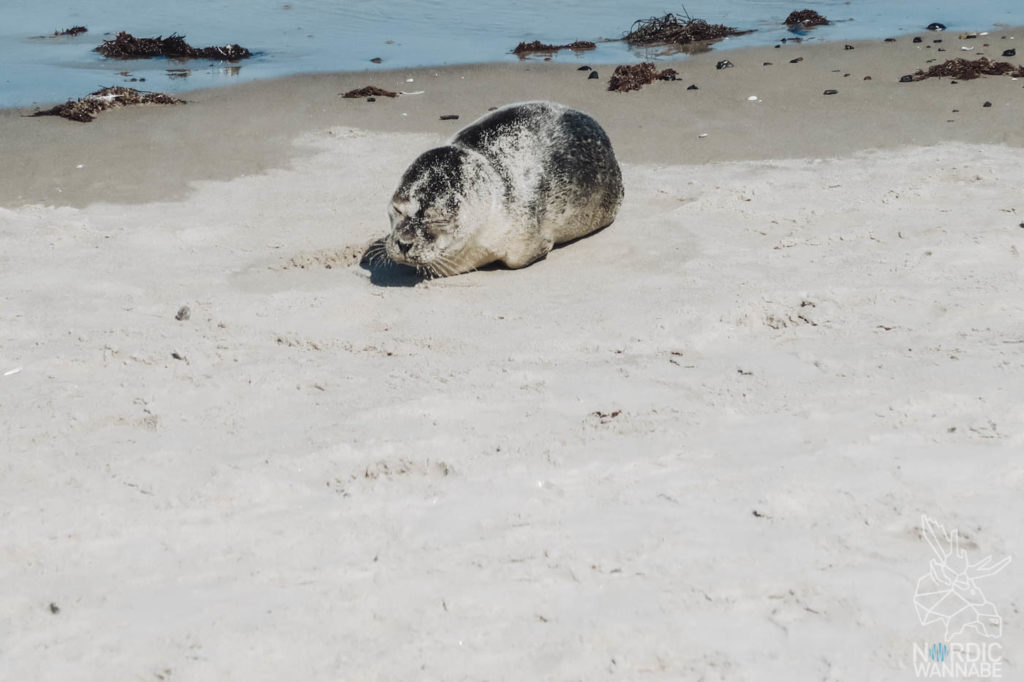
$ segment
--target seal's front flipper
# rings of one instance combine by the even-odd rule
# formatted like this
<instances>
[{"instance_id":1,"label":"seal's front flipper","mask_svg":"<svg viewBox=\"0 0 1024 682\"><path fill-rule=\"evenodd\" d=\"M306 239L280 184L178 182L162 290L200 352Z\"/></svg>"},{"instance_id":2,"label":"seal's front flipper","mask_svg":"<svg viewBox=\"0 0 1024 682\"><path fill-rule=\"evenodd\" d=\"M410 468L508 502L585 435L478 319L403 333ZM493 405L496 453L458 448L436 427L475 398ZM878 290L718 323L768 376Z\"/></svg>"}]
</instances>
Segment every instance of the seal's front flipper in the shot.
<instances>
[{"instance_id":1,"label":"seal's front flipper","mask_svg":"<svg viewBox=\"0 0 1024 682\"><path fill-rule=\"evenodd\" d=\"M516 269L525 267L545 258L553 247L553 239L540 239L519 245L514 248L509 248L502 260L509 268Z\"/></svg>"}]
</instances>

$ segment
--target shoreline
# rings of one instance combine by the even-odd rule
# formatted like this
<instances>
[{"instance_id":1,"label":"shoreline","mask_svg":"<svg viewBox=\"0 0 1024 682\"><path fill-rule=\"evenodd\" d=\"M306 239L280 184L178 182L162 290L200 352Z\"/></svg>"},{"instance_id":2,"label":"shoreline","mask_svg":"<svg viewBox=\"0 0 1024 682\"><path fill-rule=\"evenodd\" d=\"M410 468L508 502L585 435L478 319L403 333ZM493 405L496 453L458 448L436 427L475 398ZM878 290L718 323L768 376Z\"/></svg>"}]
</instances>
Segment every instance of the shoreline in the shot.
<instances>
[{"instance_id":1,"label":"shoreline","mask_svg":"<svg viewBox=\"0 0 1024 682\"><path fill-rule=\"evenodd\" d=\"M336 16L321 17L320 30L300 41L295 34L267 32L265 28L231 38L253 49L256 56L237 64L193 60L180 63L160 59L110 63L92 50L96 37L111 37L121 30L134 29L137 36L147 32L143 26L92 22L85 16L78 17L92 28L91 38L61 40L50 49L23 51L43 36L20 35L22 48L8 54L7 88L1 92L2 107L39 106L94 91L100 85L127 84L130 77L144 78L152 90L174 94L191 90L308 73L375 71L382 69L459 67L479 63L515 63L513 48L519 40L564 43L583 38L597 42L597 49L584 53L560 53L555 62L577 65L580 58L603 64L632 63L650 54L668 52L670 48L632 48L621 39L637 17L610 9L606 0L585 16L575 14L570 21L560 21L547 10L532 20L489 31L487 41L480 35L466 42L457 40L459 23L434 25L437 48L424 50L426 34L411 43L394 34L372 39L379 27L348 25L333 42L324 40ZM833 16L831 25L793 33L781 23L786 12L777 7L759 19L734 9L721 22L752 32L713 43L687 46L686 53L709 49L718 54L753 48L767 48L787 40L805 40L814 45L856 40L867 41L897 38L919 31L936 18L927 10L898 11L883 19L874 7L845 18ZM1020 21L1011 11L991 7L988 11L965 13L960 8L944 18L950 31L997 32ZM318 10L305 4L288 10L264 7L255 23L281 26L280 22L312 21ZM149 24L150 33L185 32L208 44L228 38L218 33L194 34L196 16L184 23L168 17L169 23ZM619 16L610 34L607 30L608 11ZM375 67L370 60L379 58L383 62Z\"/></svg>"},{"instance_id":2,"label":"shoreline","mask_svg":"<svg viewBox=\"0 0 1024 682\"><path fill-rule=\"evenodd\" d=\"M658 65L679 70L678 82L656 82L634 93L607 92L611 69L597 65L600 79L591 80L574 65L539 62L302 75L184 93L187 105L135 107L105 112L91 123L76 123L54 117L32 118L28 108L0 110L0 155L9 161L0 172L0 207L37 203L82 206L94 201L135 203L183 197L193 181L238 177L285 166L305 152L293 142L308 132L333 126L348 126L373 131L429 133L447 137L494 106L531 99L552 99L591 113L606 127L621 160L628 163L703 164L723 161L842 156L867 149L934 144L943 140L1024 146L1024 132L1018 122L1024 95L1024 82L1005 77L985 77L952 85L947 78L900 84L899 77L949 58L986 56L996 60L1024 34L1023 29L962 41L953 35L922 32L919 45L909 35L894 42L860 41L847 51L842 43L800 44L730 51L731 68L715 69L722 53L705 53ZM425 92L373 102L341 99L341 92L371 84L393 90ZM460 115L457 121L438 120L447 113ZM1022 64L1023 52L1009 62Z\"/></svg>"}]
</instances>

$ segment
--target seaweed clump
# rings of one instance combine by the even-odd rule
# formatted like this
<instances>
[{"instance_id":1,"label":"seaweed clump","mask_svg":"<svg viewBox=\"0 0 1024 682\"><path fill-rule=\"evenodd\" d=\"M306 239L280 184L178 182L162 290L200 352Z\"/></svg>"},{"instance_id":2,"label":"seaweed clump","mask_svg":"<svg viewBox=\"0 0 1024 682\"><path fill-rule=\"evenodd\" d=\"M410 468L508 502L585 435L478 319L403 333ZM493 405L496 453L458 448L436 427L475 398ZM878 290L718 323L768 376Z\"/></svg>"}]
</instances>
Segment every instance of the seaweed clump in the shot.
<instances>
[{"instance_id":1,"label":"seaweed clump","mask_svg":"<svg viewBox=\"0 0 1024 682\"><path fill-rule=\"evenodd\" d=\"M608 91L627 92L641 89L645 85L658 80L676 80L677 72L670 68L659 72L651 61L637 64L617 66L609 81Z\"/></svg>"},{"instance_id":2,"label":"seaweed clump","mask_svg":"<svg viewBox=\"0 0 1024 682\"><path fill-rule=\"evenodd\" d=\"M806 28L814 26L827 25L831 22L825 17L814 10L805 9L805 10L794 11L790 13L783 23L789 27L802 27Z\"/></svg>"},{"instance_id":3,"label":"seaweed clump","mask_svg":"<svg viewBox=\"0 0 1024 682\"><path fill-rule=\"evenodd\" d=\"M71 100L47 110L36 112L32 116L60 116L74 121L87 122L94 120L99 112L110 109L139 104L173 104L184 103L184 101L163 93L151 92L143 92L130 88L116 86L101 89L77 100Z\"/></svg>"},{"instance_id":4,"label":"seaweed clump","mask_svg":"<svg viewBox=\"0 0 1024 682\"><path fill-rule=\"evenodd\" d=\"M719 24L711 24L704 20L691 18L687 15L682 19L675 14L669 13L663 16L636 20L623 38L630 44L642 46L668 44L685 45L695 42L720 40L730 36L742 35L750 32Z\"/></svg>"},{"instance_id":5,"label":"seaweed clump","mask_svg":"<svg viewBox=\"0 0 1024 682\"><path fill-rule=\"evenodd\" d=\"M55 31L53 35L56 36L71 36L73 37L83 33L87 32L87 27L83 26L73 26L73 27L59 31Z\"/></svg>"},{"instance_id":6,"label":"seaweed clump","mask_svg":"<svg viewBox=\"0 0 1024 682\"><path fill-rule=\"evenodd\" d=\"M534 52L551 53L556 52L562 49L568 49L576 51L590 50L596 48L596 43L589 41L575 41L569 44L557 45L541 43L540 41L534 41L530 42L521 42L513 49L513 53L521 57Z\"/></svg>"},{"instance_id":7,"label":"seaweed clump","mask_svg":"<svg viewBox=\"0 0 1024 682\"><path fill-rule=\"evenodd\" d=\"M341 95L344 98L357 98L383 96L392 98L397 97L399 93L387 90L374 86L367 86L365 87L351 90Z\"/></svg>"},{"instance_id":8,"label":"seaweed clump","mask_svg":"<svg viewBox=\"0 0 1024 682\"><path fill-rule=\"evenodd\" d=\"M941 64L931 66L927 71L919 70L910 78L914 81L937 77L950 77L965 80L976 79L983 75L1009 75L1013 77L1024 77L1024 66L1016 67L1008 62L991 61L985 57L981 57L973 61L962 58L948 60Z\"/></svg>"},{"instance_id":9,"label":"seaweed clump","mask_svg":"<svg viewBox=\"0 0 1024 682\"><path fill-rule=\"evenodd\" d=\"M191 58L200 58L235 61L252 56L250 50L237 44L196 48L187 43L184 36L173 34L166 38L159 36L155 38L138 38L122 30L114 39L105 41L94 50L109 58L126 59L161 57L186 59Z\"/></svg>"}]
</instances>

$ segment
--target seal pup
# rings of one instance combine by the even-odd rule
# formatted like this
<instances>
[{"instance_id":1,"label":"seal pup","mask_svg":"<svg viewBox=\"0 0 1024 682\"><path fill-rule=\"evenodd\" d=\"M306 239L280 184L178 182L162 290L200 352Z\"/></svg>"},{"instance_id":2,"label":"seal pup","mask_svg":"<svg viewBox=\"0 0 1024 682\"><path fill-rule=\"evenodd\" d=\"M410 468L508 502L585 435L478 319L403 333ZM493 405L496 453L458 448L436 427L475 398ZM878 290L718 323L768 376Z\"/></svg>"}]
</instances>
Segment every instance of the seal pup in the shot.
<instances>
[{"instance_id":1,"label":"seal pup","mask_svg":"<svg viewBox=\"0 0 1024 682\"><path fill-rule=\"evenodd\" d=\"M592 117L556 103L538 101L507 105L483 117L456 134L447 145L423 152L405 171L388 207L392 231L384 240L383 248L388 258L435 276L453 276L499 260L511 268L522 268L546 256L554 245L576 239L613 223L623 196L621 172L606 133Z\"/></svg>"}]
</instances>

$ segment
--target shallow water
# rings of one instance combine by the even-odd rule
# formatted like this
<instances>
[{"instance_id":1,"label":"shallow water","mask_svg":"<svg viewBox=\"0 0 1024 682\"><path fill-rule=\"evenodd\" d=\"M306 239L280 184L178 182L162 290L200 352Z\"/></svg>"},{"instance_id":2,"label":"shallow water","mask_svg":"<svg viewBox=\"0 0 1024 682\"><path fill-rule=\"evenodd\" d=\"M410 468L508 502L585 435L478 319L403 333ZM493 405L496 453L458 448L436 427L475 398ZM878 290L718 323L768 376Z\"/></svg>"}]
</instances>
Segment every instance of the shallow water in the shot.
<instances>
[{"instance_id":1,"label":"shallow water","mask_svg":"<svg viewBox=\"0 0 1024 682\"><path fill-rule=\"evenodd\" d=\"M662 14L674 8L665 4L594 0L496 2L489 0L349 0L340 3L323 0L179 0L173 3L137 0L131 3L103 0L85 3L75 0L7 0L0 12L0 106L25 106L73 99L104 86L125 84L142 89L172 92L306 72L371 70L400 67L517 60L510 50L522 39L557 43L620 37L637 18ZM1024 24L1024 4L1019 0L990 0L985 2L900 0L835 1L814 3L813 7L836 23L809 31L805 39L829 41L880 38L921 30L934 20L945 24L950 31L988 30ZM792 35L780 23L790 11L806 6L775 0L687 1L689 15L756 32L717 43L714 50L772 44ZM238 42L256 52L255 57L232 64L205 60L107 60L92 49L122 29L142 38L179 32L195 47ZM555 60L585 63L620 63L661 57L656 51L634 51L620 41L599 43L598 49L579 54L563 50ZM76 37L52 37L52 32L82 24L90 30ZM368 61L376 56L383 60L379 66Z\"/></svg>"}]
</instances>

